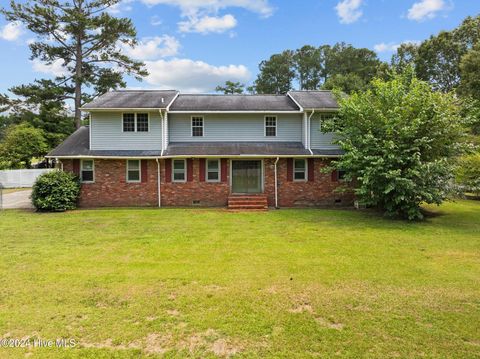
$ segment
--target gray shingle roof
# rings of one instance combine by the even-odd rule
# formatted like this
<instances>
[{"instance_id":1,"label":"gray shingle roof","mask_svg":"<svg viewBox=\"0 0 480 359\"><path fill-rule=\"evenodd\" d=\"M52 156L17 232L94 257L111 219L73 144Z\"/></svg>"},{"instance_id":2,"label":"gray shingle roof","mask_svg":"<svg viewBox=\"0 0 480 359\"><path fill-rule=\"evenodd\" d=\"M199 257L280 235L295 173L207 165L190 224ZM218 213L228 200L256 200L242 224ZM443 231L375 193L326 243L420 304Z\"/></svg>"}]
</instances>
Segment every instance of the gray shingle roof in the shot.
<instances>
[{"instance_id":1,"label":"gray shingle roof","mask_svg":"<svg viewBox=\"0 0 480 359\"><path fill-rule=\"evenodd\" d=\"M153 90L149 91L145 90L122 90L118 91L111 91L104 94L82 107L84 109L98 109L121 108L166 108L171 102L178 92L173 90Z\"/></svg>"},{"instance_id":2,"label":"gray shingle roof","mask_svg":"<svg viewBox=\"0 0 480 359\"><path fill-rule=\"evenodd\" d=\"M194 94L184 95L180 94L169 109L172 111L299 111L299 107L287 96L281 95L221 95L199 94Z\"/></svg>"},{"instance_id":3,"label":"gray shingle roof","mask_svg":"<svg viewBox=\"0 0 480 359\"><path fill-rule=\"evenodd\" d=\"M333 95L331 91L323 91L320 90L316 91L290 91L289 94L297 103L305 109L338 109L338 104Z\"/></svg>"},{"instance_id":4,"label":"gray shingle roof","mask_svg":"<svg viewBox=\"0 0 480 359\"><path fill-rule=\"evenodd\" d=\"M60 157L79 156L118 157L122 158L129 157L158 157L161 155L161 151L143 150L89 150L89 126L83 126L77 130L58 146L47 155L47 157Z\"/></svg>"},{"instance_id":5,"label":"gray shingle roof","mask_svg":"<svg viewBox=\"0 0 480 359\"><path fill-rule=\"evenodd\" d=\"M205 142L201 143L187 142L174 142L169 144L167 151L163 153L166 156L240 156L244 155L281 156L285 156L310 155L309 151L305 149L302 143L298 142Z\"/></svg>"}]
</instances>

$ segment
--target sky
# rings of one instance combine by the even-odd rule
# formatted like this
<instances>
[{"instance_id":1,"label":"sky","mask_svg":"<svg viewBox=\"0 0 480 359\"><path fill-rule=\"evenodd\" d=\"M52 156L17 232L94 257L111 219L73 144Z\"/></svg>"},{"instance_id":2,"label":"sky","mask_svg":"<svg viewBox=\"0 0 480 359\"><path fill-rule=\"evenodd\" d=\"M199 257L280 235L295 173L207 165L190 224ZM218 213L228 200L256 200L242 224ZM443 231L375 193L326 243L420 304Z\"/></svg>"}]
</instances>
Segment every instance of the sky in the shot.
<instances>
[{"instance_id":1,"label":"sky","mask_svg":"<svg viewBox=\"0 0 480 359\"><path fill-rule=\"evenodd\" d=\"M139 43L136 48L124 48L125 53L137 59L144 61L150 74L141 82L131 78L127 79L128 89L176 89L189 93L212 92L216 86L228 80L239 81L248 85L255 81L260 61L286 49L295 49L307 44L317 46L344 41L358 47L365 47L376 51L382 60L388 61L398 45L404 42L419 42L440 31L454 29L466 17L480 14L480 0L143 0L124 0L109 11L114 16L131 18L136 27ZM6 92L11 86L28 83L40 78L49 78L62 73L61 61L51 64L31 60L28 45L35 37L20 24L7 22L4 18L0 18L0 93ZM7 0L0 0L2 7L7 5Z\"/></svg>"}]
</instances>

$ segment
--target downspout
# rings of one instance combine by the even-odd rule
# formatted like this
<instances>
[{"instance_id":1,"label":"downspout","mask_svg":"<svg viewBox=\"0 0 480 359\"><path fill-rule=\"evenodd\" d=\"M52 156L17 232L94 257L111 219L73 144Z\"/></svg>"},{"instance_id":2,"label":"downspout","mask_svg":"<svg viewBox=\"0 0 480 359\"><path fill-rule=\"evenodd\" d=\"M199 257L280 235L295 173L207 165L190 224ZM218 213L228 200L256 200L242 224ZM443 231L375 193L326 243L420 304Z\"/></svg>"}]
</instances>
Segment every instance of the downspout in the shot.
<instances>
[{"instance_id":1,"label":"downspout","mask_svg":"<svg viewBox=\"0 0 480 359\"><path fill-rule=\"evenodd\" d=\"M157 183L158 201L158 207L161 208L161 180L160 167L160 163L158 158L156 158L157 166Z\"/></svg>"},{"instance_id":2,"label":"downspout","mask_svg":"<svg viewBox=\"0 0 480 359\"><path fill-rule=\"evenodd\" d=\"M313 153L310 146L310 141L311 123L311 119L315 112L315 111L313 108L312 111L309 117L308 116L307 125L308 130L307 143L307 148L312 156L313 156Z\"/></svg>"},{"instance_id":3,"label":"downspout","mask_svg":"<svg viewBox=\"0 0 480 359\"><path fill-rule=\"evenodd\" d=\"M278 187L277 170L277 164L279 160L279 157L277 157L275 162L274 165L274 170L275 188L275 208L278 208Z\"/></svg>"}]
</instances>

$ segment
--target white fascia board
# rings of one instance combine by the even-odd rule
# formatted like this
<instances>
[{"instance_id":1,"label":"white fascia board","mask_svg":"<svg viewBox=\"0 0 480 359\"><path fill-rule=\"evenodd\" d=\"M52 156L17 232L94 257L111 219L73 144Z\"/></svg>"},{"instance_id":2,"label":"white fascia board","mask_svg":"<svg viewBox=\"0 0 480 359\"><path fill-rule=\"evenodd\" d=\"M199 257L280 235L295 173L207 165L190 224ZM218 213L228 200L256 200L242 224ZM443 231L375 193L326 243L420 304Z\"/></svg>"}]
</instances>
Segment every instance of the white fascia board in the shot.
<instances>
[{"instance_id":1,"label":"white fascia board","mask_svg":"<svg viewBox=\"0 0 480 359\"><path fill-rule=\"evenodd\" d=\"M298 103L290 93L290 92L291 91L287 92L287 96L298 106L301 112L305 111L304 110L302 106Z\"/></svg>"},{"instance_id":2,"label":"white fascia board","mask_svg":"<svg viewBox=\"0 0 480 359\"><path fill-rule=\"evenodd\" d=\"M310 155L306 154L302 155L199 155L191 154L192 155L158 156L147 156L149 157L141 156L97 156L87 155L65 156L45 156L46 158L69 159L146 159L146 160L178 158L244 158L288 158L339 158L343 155Z\"/></svg>"},{"instance_id":3,"label":"white fascia board","mask_svg":"<svg viewBox=\"0 0 480 359\"><path fill-rule=\"evenodd\" d=\"M88 112L94 112L92 111L98 112L102 112L123 111L123 112L130 111L137 111L135 112L144 111L154 111L165 110L166 108L161 107L163 108L89 108L83 109L85 108L80 108L81 111Z\"/></svg>"},{"instance_id":4,"label":"white fascia board","mask_svg":"<svg viewBox=\"0 0 480 359\"><path fill-rule=\"evenodd\" d=\"M212 113L219 114L225 113L232 114L250 114L254 113L271 114L299 114L303 112L299 111L280 111L276 110L268 111L218 111L204 111L201 110L197 111L169 111L170 114L201 114L205 113L210 114L214 114Z\"/></svg>"},{"instance_id":5,"label":"white fascia board","mask_svg":"<svg viewBox=\"0 0 480 359\"><path fill-rule=\"evenodd\" d=\"M168 112L169 111L171 106L178 97L180 94L179 90L174 97L166 107L166 111Z\"/></svg>"}]
</instances>

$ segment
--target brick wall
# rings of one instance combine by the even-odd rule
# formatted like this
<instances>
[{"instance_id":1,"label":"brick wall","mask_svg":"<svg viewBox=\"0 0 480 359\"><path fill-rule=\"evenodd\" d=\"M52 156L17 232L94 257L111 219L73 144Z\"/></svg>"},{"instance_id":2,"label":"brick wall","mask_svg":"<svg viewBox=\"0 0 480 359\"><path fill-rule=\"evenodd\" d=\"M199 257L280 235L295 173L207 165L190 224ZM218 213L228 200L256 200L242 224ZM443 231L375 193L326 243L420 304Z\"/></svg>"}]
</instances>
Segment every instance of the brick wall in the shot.
<instances>
[{"instance_id":1,"label":"brick wall","mask_svg":"<svg viewBox=\"0 0 480 359\"><path fill-rule=\"evenodd\" d=\"M82 184L80 206L85 207L120 206L158 206L157 177L157 164L155 160L147 160L147 183L126 183L126 160L95 160L95 183ZM280 159L277 166L278 170L278 203L280 207L332 206L337 205L351 205L354 197L350 194L343 195L333 192L340 182L332 181L330 173L324 174L319 170L327 165L329 160L314 159L314 181L299 182L287 180L287 159ZM226 206L230 192L230 161L227 161L227 181L215 183L199 181L199 159L193 159L193 180L182 183L165 182L165 161L161 159L161 196L162 206ZM274 159L264 159L264 187L270 207L275 205ZM72 160L63 160L64 171L73 171L73 165Z\"/></svg>"}]
</instances>

